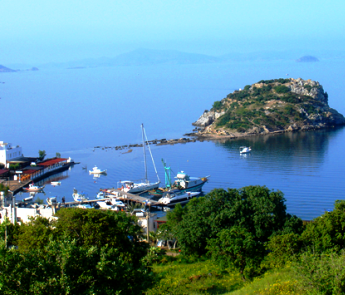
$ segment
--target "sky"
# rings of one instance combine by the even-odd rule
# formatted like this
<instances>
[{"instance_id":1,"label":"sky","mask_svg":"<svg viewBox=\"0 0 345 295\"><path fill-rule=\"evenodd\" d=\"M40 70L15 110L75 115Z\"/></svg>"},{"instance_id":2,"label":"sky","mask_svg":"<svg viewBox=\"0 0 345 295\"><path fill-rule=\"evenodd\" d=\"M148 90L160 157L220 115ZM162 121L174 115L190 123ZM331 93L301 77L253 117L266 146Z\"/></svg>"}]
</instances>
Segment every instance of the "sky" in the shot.
<instances>
[{"instance_id":1,"label":"sky","mask_svg":"<svg viewBox=\"0 0 345 295\"><path fill-rule=\"evenodd\" d=\"M344 16L345 8L345 0L333 0L329 2L322 0L291 0L287 1L267 0L263 1L253 0L207 0L96 0L0 0L0 64L15 63L35 63L68 61L86 58L109 57L140 48L169 49L214 55L226 54L232 52L247 52L259 50L286 50L298 48L314 48L343 50L345 46L344 36L345 28Z\"/></svg>"}]
</instances>

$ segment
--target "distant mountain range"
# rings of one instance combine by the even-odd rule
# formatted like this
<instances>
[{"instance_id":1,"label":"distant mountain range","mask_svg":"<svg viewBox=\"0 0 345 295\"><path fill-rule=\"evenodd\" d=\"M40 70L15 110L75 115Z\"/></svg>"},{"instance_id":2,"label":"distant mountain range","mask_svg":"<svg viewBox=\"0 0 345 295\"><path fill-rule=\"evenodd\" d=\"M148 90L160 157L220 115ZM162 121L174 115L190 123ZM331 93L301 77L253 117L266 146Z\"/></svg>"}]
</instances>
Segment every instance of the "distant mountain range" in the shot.
<instances>
[{"instance_id":1,"label":"distant mountain range","mask_svg":"<svg viewBox=\"0 0 345 295\"><path fill-rule=\"evenodd\" d=\"M0 72L16 72L16 71L6 67L2 65L0 65Z\"/></svg>"},{"instance_id":2,"label":"distant mountain range","mask_svg":"<svg viewBox=\"0 0 345 295\"><path fill-rule=\"evenodd\" d=\"M246 52L234 52L229 54L218 56L207 55L205 54L190 53L174 50L137 49L133 51L121 54L114 57L91 58L74 61L55 63L51 63L39 65L39 68L55 68L78 69L98 67L115 66L135 66L148 65L171 64L194 64L217 63L221 63L231 61L259 61L286 60L295 61L297 56L301 56L301 50L270 51ZM327 51L313 51L309 53L324 57L322 59L345 59L345 51L340 51L331 50ZM32 65L14 64L10 66L12 67L25 70L29 69L33 70ZM317 59L310 55L306 55L296 61L299 61L310 61L312 58ZM0 72L7 72L12 70L3 66L0 67Z\"/></svg>"}]
</instances>

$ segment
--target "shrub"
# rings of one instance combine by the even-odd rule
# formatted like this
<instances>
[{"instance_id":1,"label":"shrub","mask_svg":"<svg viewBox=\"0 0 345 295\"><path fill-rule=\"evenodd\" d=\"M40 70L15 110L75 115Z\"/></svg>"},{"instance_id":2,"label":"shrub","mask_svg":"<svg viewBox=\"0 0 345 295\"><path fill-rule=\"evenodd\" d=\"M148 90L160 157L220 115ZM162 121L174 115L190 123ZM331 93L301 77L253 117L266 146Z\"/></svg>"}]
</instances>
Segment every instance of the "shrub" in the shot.
<instances>
[{"instance_id":1,"label":"shrub","mask_svg":"<svg viewBox=\"0 0 345 295\"><path fill-rule=\"evenodd\" d=\"M279 86L274 87L274 89L276 92L281 94L290 92L290 88L287 87L283 85L279 85Z\"/></svg>"},{"instance_id":2,"label":"shrub","mask_svg":"<svg viewBox=\"0 0 345 295\"><path fill-rule=\"evenodd\" d=\"M212 107L213 110L218 110L222 108L222 102L220 101L215 101Z\"/></svg>"}]
</instances>

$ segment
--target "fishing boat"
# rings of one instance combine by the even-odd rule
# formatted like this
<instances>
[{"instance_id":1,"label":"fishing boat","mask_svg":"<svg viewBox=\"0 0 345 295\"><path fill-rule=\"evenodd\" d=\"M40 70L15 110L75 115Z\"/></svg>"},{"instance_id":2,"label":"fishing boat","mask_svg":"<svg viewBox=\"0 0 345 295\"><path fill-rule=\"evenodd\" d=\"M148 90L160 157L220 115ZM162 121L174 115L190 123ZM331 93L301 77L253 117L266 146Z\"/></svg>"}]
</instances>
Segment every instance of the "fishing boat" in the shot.
<instances>
[{"instance_id":1,"label":"fishing boat","mask_svg":"<svg viewBox=\"0 0 345 295\"><path fill-rule=\"evenodd\" d=\"M81 202L89 200L89 198L85 195L87 194L83 192L77 193L79 192L75 189L74 188L72 196L75 202Z\"/></svg>"},{"instance_id":2,"label":"fishing boat","mask_svg":"<svg viewBox=\"0 0 345 295\"><path fill-rule=\"evenodd\" d=\"M89 174L106 174L107 172L107 170L103 170L99 169L96 165L92 170L89 170Z\"/></svg>"},{"instance_id":3,"label":"fishing boat","mask_svg":"<svg viewBox=\"0 0 345 295\"><path fill-rule=\"evenodd\" d=\"M154 190L149 190L149 194L156 198L162 197L165 192L173 191L188 192L200 192L203 186L208 180L210 176L202 177L203 178L197 177L191 177L183 171L177 173L176 180L172 183L171 174L171 168L167 166L163 159L162 160L165 172L165 188L158 188Z\"/></svg>"},{"instance_id":4,"label":"fishing boat","mask_svg":"<svg viewBox=\"0 0 345 295\"><path fill-rule=\"evenodd\" d=\"M126 192L135 194L136 193L140 193L154 189L159 187L160 181L156 168L155 164L147 138L146 134L143 123L141 126L142 130L143 150L144 156L145 178L143 181L139 182L129 181L130 180L123 181L119 181L118 184L118 189L123 191ZM146 149L146 144L147 145L153 164L157 177L158 181L156 182L151 182L148 180L147 173Z\"/></svg>"},{"instance_id":5,"label":"fishing boat","mask_svg":"<svg viewBox=\"0 0 345 295\"><path fill-rule=\"evenodd\" d=\"M61 183L60 181L52 181L50 184L54 186L58 186L62 184Z\"/></svg>"},{"instance_id":6,"label":"fishing boat","mask_svg":"<svg viewBox=\"0 0 345 295\"><path fill-rule=\"evenodd\" d=\"M178 190L170 190L172 191L165 192L162 197L162 198L159 199L158 202L159 203L166 206L172 206L178 203L187 202L192 198L200 194L200 192L185 192Z\"/></svg>"},{"instance_id":7,"label":"fishing boat","mask_svg":"<svg viewBox=\"0 0 345 295\"><path fill-rule=\"evenodd\" d=\"M44 185L40 187L41 186L36 186L32 183L28 185L30 186L27 188L24 187L23 189L28 192L38 192L43 190L45 186Z\"/></svg>"},{"instance_id":8,"label":"fishing boat","mask_svg":"<svg viewBox=\"0 0 345 295\"><path fill-rule=\"evenodd\" d=\"M242 146L238 149L240 149L240 154L246 154L251 152L251 147Z\"/></svg>"}]
</instances>

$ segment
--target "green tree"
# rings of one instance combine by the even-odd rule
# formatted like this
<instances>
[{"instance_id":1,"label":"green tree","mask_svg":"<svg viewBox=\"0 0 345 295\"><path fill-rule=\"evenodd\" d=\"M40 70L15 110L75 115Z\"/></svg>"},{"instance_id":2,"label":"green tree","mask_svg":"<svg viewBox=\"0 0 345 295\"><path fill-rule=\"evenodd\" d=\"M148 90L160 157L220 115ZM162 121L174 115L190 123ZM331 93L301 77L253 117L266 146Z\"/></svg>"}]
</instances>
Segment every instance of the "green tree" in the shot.
<instances>
[{"instance_id":1,"label":"green tree","mask_svg":"<svg viewBox=\"0 0 345 295\"><path fill-rule=\"evenodd\" d=\"M106 246L100 248L96 247L80 247L75 240L54 241L50 240L44 250L34 248L27 252L22 253L15 250L9 250L1 246L0 249L0 286L1 294L13 294L14 290L18 294L121 294L139 294L152 285L152 274L148 268L139 263L134 264L127 259L117 248L113 248Z\"/></svg>"},{"instance_id":2,"label":"green tree","mask_svg":"<svg viewBox=\"0 0 345 295\"><path fill-rule=\"evenodd\" d=\"M254 275L265 255L265 248L263 243L258 241L253 234L246 229L239 226L234 226L230 228L221 230L217 235L217 238L211 240L207 248L214 260L218 262L218 264L224 268L233 267L241 273L243 280L247 277L251 277Z\"/></svg>"},{"instance_id":3,"label":"green tree","mask_svg":"<svg viewBox=\"0 0 345 295\"><path fill-rule=\"evenodd\" d=\"M53 236L54 232L53 228L55 224L55 222L40 216L36 216L38 217L31 218L29 223L24 223L19 227L17 235L15 237L16 242L15 243L18 247L20 252L26 252L32 249L43 249L48 243L50 238Z\"/></svg>"},{"instance_id":4,"label":"green tree","mask_svg":"<svg viewBox=\"0 0 345 295\"><path fill-rule=\"evenodd\" d=\"M61 158L61 154L58 152L56 152L56 156L57 158Z\"/></svg>"},{"instance_id":5,"label":"green tree","mask_svg":"<svg viewBox=\"0 0 345 295\"><path fill-rule=\"evenodd\" d=\"M321 216L313 220L313 222L308 223L304 232L302 233L301 238L306 248L315 253L321 253L329 251L334 251L338 252L344 247L345 243L345 200L337 200L335 203L335 209L330 212L326 212Z\"/></svg>"},{"instance_id":6,"label":"green tree","mask_svg":"<svg viewBox=\"0 0 345 295\"><path fill-rule=\"evenodd\" d=\"M40 161L44 161L43 160L46 156L46 151L44 150L39 150L39 157L38 157Z\"/></svg>"}]
</instances>

